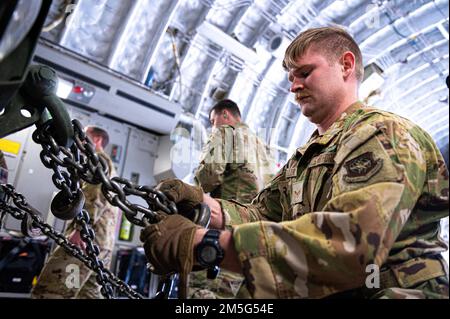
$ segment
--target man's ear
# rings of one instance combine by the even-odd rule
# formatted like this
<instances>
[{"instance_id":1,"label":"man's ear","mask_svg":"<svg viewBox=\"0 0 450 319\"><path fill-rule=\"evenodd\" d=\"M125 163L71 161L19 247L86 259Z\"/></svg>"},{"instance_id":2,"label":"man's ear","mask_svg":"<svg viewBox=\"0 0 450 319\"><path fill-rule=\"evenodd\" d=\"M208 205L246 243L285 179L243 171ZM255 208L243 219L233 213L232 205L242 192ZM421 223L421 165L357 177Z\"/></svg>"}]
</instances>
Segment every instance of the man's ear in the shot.
<instances>
[{"instance_id":1,"label":"man's ear","mask_svg":"<svg viewBox=\"0 0 450 319\"><path fill-rule=\"evenodd\" d=\"M341 59L342 66L342 70L344 78L347 79L351 74L355 73L355 69L356 61L355 55L350 51L346 51L343 55Z\"/></svg>"},{"instance_id":2,"label":"man's ear","mask_svg":"<svg viewBox=\"0 0 450 319\"><path fill-rule=\"evenodd\" d=\"M228 115L226 111L224 109L223 114L223 118L227 119L228 117Z\"/></svg>"},{"instance_id":3,"label":"man's ear","mask_svg":"<svg viewBox=\"0 0 450 319\"><path fill-rule=\"evenodd\" d=\"M91 137L92 141L96 147L96 148L100 146L99 145L101 146L102 142L102 138L99 136L93 136Z\"/></svg>"}]
</instances>

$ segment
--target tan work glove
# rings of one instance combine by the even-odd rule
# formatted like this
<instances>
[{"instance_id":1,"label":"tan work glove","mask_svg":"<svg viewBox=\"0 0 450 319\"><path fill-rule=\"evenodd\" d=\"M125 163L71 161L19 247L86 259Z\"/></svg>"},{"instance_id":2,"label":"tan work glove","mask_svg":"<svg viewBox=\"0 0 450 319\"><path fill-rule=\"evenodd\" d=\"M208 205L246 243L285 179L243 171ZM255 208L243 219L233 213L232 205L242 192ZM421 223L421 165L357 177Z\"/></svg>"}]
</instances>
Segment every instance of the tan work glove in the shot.
<instances>
[{"instance_id":1,"label":"tan work glove","mask_svg":"<svg viewBox=\"0 0 450 319\"><path fill-rule=\"evenodd\" d=\"M189 215L195 207L203 201L203 191L200 187L187 184L178 179L167 179L160 182L156 187L156 189L162 192L171 200L177 204L177 207L180 213L185 216L189 216Z\"/></svg>"},{"instance_id":2,"label":"tan work glove","mask_svg":"<svg viewBox=\"0 0 450 319\"><path fill-rule=\"evenodd\" d=\"M186 284L187 276L192 270L194 263L193 241L196 230L201 227L195 224L188 219L178 214L173 215L169 215L156 224L149 225L141 231L140 240L142 241L146 256L148 260L154 268L152 272L159 275L165 275L176 272L180 272L180 298L186 298Z\"/></svg>"}]
</instances>

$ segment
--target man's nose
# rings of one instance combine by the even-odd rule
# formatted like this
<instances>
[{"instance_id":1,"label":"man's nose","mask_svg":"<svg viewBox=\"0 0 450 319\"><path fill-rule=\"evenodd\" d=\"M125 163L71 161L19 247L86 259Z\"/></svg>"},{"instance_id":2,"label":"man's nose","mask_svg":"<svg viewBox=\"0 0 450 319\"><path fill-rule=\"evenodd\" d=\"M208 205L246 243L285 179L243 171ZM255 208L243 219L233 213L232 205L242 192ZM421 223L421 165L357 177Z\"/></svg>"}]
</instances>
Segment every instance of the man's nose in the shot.
<instances>
[{"instance_id":1,"label":"man's nose","mask_svg":"<svg viewBox=\"0 0 450 319\"><path fill-rule=\"evenodd\" d=\"M304 89L304 84L299 81L298 79L294 79L294 80L291 85L290 90L293 93L295 93Z\"/></svg>"}]
</instances>

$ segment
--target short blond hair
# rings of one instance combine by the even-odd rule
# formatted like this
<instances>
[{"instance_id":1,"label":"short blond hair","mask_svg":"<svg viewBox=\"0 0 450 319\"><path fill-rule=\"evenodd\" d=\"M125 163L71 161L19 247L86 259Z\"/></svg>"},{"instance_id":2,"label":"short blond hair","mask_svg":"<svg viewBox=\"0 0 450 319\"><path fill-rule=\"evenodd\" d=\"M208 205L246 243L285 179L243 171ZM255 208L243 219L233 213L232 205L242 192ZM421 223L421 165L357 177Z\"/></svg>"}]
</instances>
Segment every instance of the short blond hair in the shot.
<instances>
[{"instance_id":1,"label":"short blond hair","mask_svg":"<svg viewBox=\"0 0 450 319\"><path fill-rule=\"evenodd\" d=\"M364 70L361 51L358 45L349 33L339 27L322 27L318 28L311 28L299 34L286 49L285 56L283 62L283 67L287 70L297 66L296 60L305 54L308 49L313 46L318 50L325 54L329 62L333 63L347 51L352 52L355 56L355 61L356 77L359 82L362 82L364 74Z\"/></svg>"}]
</instances>

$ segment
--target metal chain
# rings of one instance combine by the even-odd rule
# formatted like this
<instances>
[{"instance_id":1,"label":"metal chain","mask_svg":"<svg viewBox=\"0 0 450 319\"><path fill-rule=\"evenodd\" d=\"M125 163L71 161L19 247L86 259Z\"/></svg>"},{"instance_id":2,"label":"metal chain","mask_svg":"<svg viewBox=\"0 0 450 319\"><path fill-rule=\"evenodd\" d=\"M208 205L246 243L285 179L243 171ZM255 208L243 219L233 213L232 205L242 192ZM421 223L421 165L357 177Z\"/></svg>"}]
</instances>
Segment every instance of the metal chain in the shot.
<instances>
[{"instance_id":1,"label":"metal chain","mask_svg":"<svg viewBox=\"0 0 450 319\"><path fill-rule=\"evenodd\" d=\"M56 142L53 138L49 138L47 135L38 133L45 131L45 127L43 127L35 131L32 136L34 141L42 146L42 150L40 153L40 157L41 161L45 167L53 170L52 180L54 184L59 190L63 191L68 198L73 198L76 187L78 183L77 174L69 174L67 172L61 171L60 167L64 166L62 160L58 157L59 153L68 151L66 148L61 148ZM69 151L69 154L67 156L75 157ZM69 168L68 171L70 173Z\"/></svg>"},{"instance_id":2,"label":"metal chain","mask_svg":"<svg viewBox=\"0 0 450 319\"><path fill-rule=\"evenodd\" d=\"M74 142L70 149L57 144L50 131L50 123L39 126L32 136L33 140L42 147L40 158L44 166L53 170L52 180L55 186L62 192L69 202L76 201L79 194L80 184L80 179L90 184L101 184L101 190L106 199L113 205L120 208L131 223L143 227L149 222L153 223L158 221L158 215L162 212L166 214L177 214L177 208L174 202L169 200L163 193L148 186L137 185L124 178L117 177L109 178L108 163L96 153L93 143L84 132L81 123L77 120L73 120L74 136ZM15 218L22 220L28 215L32 218L32 225L38 228L46 235L53 239L71 255L79 259L96 273L98 282L102 285L101 292L106 298L110 298L112 294L111 284L121 292L134 299L143 297L104 267L103 262L98 259L99 249L93 242L95 238L95 233L89 225L89 215L84 211L78 213L76 221L81 227L81 235L87 246L87 255L78 247L72 244L61 234L52 229L50 225L43 223L38 214L33 213L34 209L26 203L25 198L20 194L15 192L12 186L8 184L7 192L12 198L17 207L5 206L7 211ZM142 198L147 202L147 207L138 204L134 204L127 200L127 196L137 196Z\"/></svg>"},{"instance_id":3,"label":"metal chain","mask_svg":"<svg viewBox=\"0 0 450 319\"><path fill-rule=\"evenodd\" d=\"M7 204L8 200L4 200L0 201L0 211L5 211L16 219L20 220L24 220L27 215L32 218L32 225L37 228L44 234L55 241L55 243L63 248L67 253L81 261L89 268L97 273L97 279L99 280L98 276L102 273L101 277L102 283L102 294L107 298L111 297L112 293L111 289L111 285L127 296L132 299L145 299L142 295L138 293L131 288L124 282L113 274L107 269L103 267L103 263L97 258L97 253L95 256L89 255L89 251L96 252L99 247L92 243L93 237L92 229L88 227L86 220L90 217L84 210L81 218L83 227L82 234L82 239L87 236L92 241L87 245L88 256L77 246L73 244L62 234L56 231L48 224L43 222L41 218L27 202L22 194L16 192L12 185L7 184L1 186L8 197L11 197L16 207ZM95 260L98 262L93 262Z\"/></svg>"},{"instance_id":4,"label":"metal chain","mask_svg":"<svg viewBox=\"0 0 450 319\"><path fill-rule=\"evenodd\" d=\"M89 220L90 220L88 212L84 208L76 218L76 222L82 227L80 232L82 240L86 243L86 252L90 259L93 268L96 273L97 282L101 285L101 292L103 296L107 299L111 299L113 292L110 284L106 281L105 268L103 262L97 258L100 252L99 246L94 243L95 235L94 231L89 226Z\"/></svg>"},{"instance_id":5,"label":"metal chain","mask_svg":"<svg viewBox=\"0 0 450 319\"><path fill-rule=\"evenodd\" d=\"M118 177L108 178L108 164L102 157L98 156L92 143L83 131L81 123L77 120L73 120L74 132L74 143L70 149L58 145L54 139L46 126L38 128L33 134L33 140L42 146L41 159L46 167L54 170L53 180L58 188L66 193L69 198L74 198L76 193L76 188L74 182L81 178L84 181L91 184L101 184L103 193L106 199L113 205L118 207L123 211L130 222L141 227L145 226L144 219L151 223L157 222L158 211L168 214L177 214L177 208L174 202L169 200L163 193L148 186L143 186L137 185L123 178ZM144 199L148 205L148 207L132 203L127 200L127 196L138 196ZM60 167L66 168L69 173L61 172Z\"/></svg>"}]
</instances>

